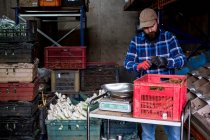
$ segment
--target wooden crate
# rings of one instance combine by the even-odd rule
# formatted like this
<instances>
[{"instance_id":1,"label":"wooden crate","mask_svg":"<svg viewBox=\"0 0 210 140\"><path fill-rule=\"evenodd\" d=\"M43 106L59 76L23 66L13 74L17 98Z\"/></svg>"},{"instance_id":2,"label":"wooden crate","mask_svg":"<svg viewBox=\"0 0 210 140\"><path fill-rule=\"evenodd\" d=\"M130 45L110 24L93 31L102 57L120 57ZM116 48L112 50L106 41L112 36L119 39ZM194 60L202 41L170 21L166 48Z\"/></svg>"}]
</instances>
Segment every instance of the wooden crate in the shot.
<instances>
[{"instance_id":1,"label":"wooden crate","mask_svg":"<svg viewBox=\"0 0 210 140\"><path fill-rule=\"evenodd\" d=\"M19 6L22 7L37 7L38 5L38 0L19 0Z\"/></svg>"},{"instance_id":2,"label":"wooden crate","mask_svg":"<svg viewBox=\"0 0 210 140\"><path fill-rule=\"evenodd\" d=\"M38 59L36 59L34 63L21 63L9 64L3 63L5 64L0 64L0 83L15 82L32 82L35 78L37 76L38 68Z\"/></svg>"},{"instance_id":3,"label":"wooden crate","mask_svg":"<svg viewBox=\"0 0 210 140\"><path fill-rule=\"evenodd\" d=\"M39 84L39 80L37 77L33 82L29 83L16 83L11 82L7 83L0 83L0 101L19 101L17 100L24 101L30 101L34 100L37 95L38 95Z\"/></svg>"}]
</instances>

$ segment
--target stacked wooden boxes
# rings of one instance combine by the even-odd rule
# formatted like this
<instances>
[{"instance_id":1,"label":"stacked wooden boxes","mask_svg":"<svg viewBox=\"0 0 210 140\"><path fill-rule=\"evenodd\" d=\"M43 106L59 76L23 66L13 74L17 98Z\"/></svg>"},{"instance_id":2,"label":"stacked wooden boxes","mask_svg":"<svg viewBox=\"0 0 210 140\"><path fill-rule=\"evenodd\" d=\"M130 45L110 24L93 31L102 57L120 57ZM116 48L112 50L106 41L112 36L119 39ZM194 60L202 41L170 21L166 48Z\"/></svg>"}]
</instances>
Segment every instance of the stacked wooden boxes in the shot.
<instances>
[{"instance_id":1,"label":"stacked wooden boxes","mask_svg":"<svg viewBox=\"0 0 210 140\"><path fill-rule=\"evenodd\" d=\"M38 91L39 85L39 79L37 78L38 64L39 61L33 57L34 49L34 45L32 42L28 42L29 40L31 41L31 37L33 37L28 34L24 34L30 32L25 30L18 32L20 36L12 36L17 34L13 34L13 30L4 30L6 35L1 38L0 49L1 56L0 61L0 123L0 137L6 139L35 139L35 137L38 137L39 129L38 121L39 115L38 107L39 101Z\"/></svg>"}]
</instances>

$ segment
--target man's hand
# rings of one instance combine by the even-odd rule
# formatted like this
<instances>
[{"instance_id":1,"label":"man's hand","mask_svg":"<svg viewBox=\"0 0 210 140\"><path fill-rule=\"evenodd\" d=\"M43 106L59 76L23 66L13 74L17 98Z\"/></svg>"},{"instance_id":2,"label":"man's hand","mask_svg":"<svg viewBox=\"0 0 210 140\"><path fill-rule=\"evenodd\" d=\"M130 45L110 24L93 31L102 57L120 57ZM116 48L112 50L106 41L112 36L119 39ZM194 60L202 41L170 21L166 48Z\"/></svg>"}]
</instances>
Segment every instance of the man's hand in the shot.
<instances>
[{"instance_id":1,"label":"man's hand","mask_svg":"<svg viewBox=\"0 0 210 140\"><path fill-rule=\"evenodd\" d=\"M166 58L164 57L157 56L153 56L151 60L151 63L159 67L162 67L160 66L165 67L166 67L168 62Z\"/></svg>"},{"instance_id":2,"label":"man's hand","mask_svg":"<svg viewBox=\"0 0 210 140\"><path fill-rule=\"evenodd\" d=\"M138 64L137 67L138 72L140 69L144 69L145 70L149 69L151 65L150 61L147 60L143 61L143 62Z\"/></svg>"}]
</instances>

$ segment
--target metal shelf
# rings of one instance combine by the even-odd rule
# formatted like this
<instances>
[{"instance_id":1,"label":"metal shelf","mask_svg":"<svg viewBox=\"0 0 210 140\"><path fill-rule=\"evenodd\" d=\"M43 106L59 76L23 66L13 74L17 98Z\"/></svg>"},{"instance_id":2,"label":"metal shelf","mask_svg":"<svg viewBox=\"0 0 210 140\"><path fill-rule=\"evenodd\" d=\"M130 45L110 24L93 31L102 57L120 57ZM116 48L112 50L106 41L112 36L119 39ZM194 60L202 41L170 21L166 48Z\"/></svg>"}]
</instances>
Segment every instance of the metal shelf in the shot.
<instances>
[{"instance_id":1,"label":"metal shelf","mask_svg":"<svg viewBox=\"0 0 210 140\"><path fill-rule=\"evenodd\" d=\"M84 7L82 6L78 7L79 6L75 7L19 7L18 10L18 17L22 19L23 20L28 20L23 18L31 17L42 18L42 21L46 16L46 18L51 17L79 17L79 25L75 27L62 37L61 38L60 40L56 41L54 40L39 29L37 29L38 32L53 43L54 44L58 46L62 46L59 43L59 42L72 32L79 26L80 26L80 45L83 46L84 46L84 30L86 27L86 19ZM59 22L58 20L57 22Z\"/></svg>"},{"instance_id":2,"label":"metal shelf","mask_svg":"<svg viewBox=\"0 0 210 140\"><path fill-rule=\"evenodd\" d=\"M132 117L132 113L117 112L111 111L104 111L97 109L93 111L90 112L90 108L91 103L105 95L106 94L101 94L103 95L100 95L91 100L87 108L87 140L91 139L90 138L90 118L96 118L103 119L107 119L108 123L107 128L109 130L109 120L115 120L132 122L141 123L157 124L162 125L179 126L181 129L181 135L180 139L183 140L184 123L187 121L188 121L188 140L190 139L190 130L191 112L191 102L189 101L187 102L185 107L182 112L180 121L176 121L158 120L148 119L140 118L136 118ZM109 131L107 133L107 139L109 139Z\"/></svg>"},{"instance_id":3,"label":"metal shelf","mask_svg":"<svg viewBox=\"0 0 210 140\"><path fill-rule=\"evenodd\" d=\"M94 118L107 119L113 120L126 121L131 122L144 123L155 124L162 125L179 126L180 128L181 124L181 120L180 122L172 121L158 120L146 119L136 118L132 117L132 114L130 113L113 112L109 111L102 111L98 109L90 113L90 117Z\"/></svg>"},{"instance_id":4,"label":"metal shelf","mask_svg":"<svg viewBox=\"0 0 210 140\"><path fill-rule=\"evenodd\" d=\"M139 11L147 7L151 6L151 4L156 0L129 0L129 2L127 2L124 6L124 11Z\"/></svg>"},{"instance_id":5,"label":"metal shelf","mask_svg":"<svg viewBox=\"0 0 210 140\"><path fill-rule=\"evenodd\" d=\"M124 11L139 11L147 7L150 7L154 9L162 9L163 7L176 1L177 0L130 0L130 1L126 3L124 7Z\"/></svg>"}]
</instances>

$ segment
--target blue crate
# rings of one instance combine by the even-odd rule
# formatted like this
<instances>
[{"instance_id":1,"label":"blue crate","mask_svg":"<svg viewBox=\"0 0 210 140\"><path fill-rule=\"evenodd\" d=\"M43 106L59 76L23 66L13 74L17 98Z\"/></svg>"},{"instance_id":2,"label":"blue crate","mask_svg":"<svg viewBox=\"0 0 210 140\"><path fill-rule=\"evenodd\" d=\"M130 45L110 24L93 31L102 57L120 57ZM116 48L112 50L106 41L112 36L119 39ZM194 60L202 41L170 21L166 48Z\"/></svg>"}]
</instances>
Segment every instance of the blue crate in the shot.
<instances>
[{"instance_id":1,"label":"blue crate","mask_svg":"<svg viewBox=\"0 0 210 140\"><path fill-rule=\"evenodd\" d=\"M46 120L45 123L47 127L47 135L49 140L85 140L87 137L87 124L86 120ZM99 119L94 119L90 120L90 140L100 140L101 120Z\"/></svg>"}]
</instances>

